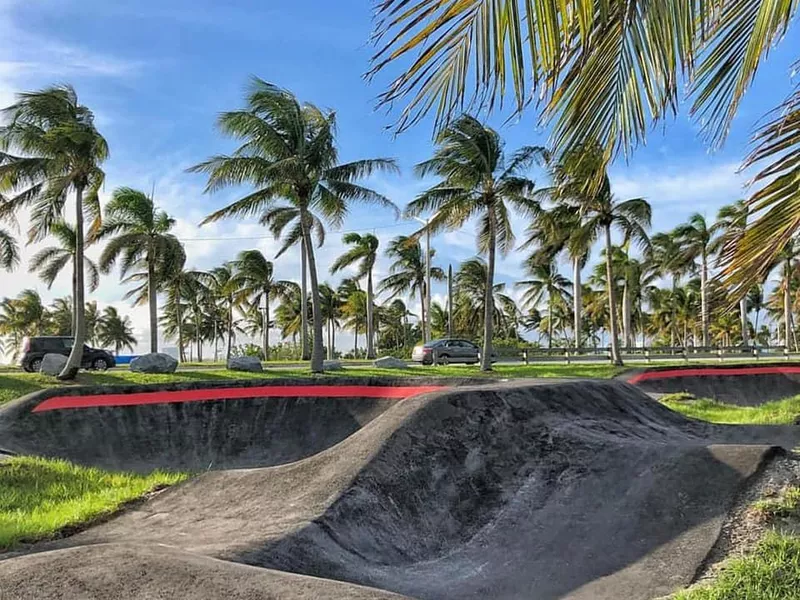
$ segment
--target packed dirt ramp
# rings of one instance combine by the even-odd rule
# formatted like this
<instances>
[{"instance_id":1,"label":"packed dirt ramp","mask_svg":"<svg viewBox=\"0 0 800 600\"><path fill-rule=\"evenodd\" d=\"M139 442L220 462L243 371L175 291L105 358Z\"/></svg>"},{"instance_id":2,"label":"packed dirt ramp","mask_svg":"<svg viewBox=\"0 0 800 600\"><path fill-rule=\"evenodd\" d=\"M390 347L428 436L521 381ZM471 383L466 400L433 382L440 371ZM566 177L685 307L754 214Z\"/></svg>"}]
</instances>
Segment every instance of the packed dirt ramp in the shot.
<instances>
[{"instance_id":1,"label":"packed dirt ramp","mask_svg":"<svg viewBox=\"0 0 800 600\"><path fill-rule=\"evenodd\" d=\"M647 599L663 596L689 583L714 544L735 496L781 447L791 448L800 441L799 428L715 426L685 419L622 381L574 381L566 382L522 382L473 386L463 383L375 406L351 433L310 455L272 466L212 471L174 488L112 520L67 539L35 546L38 552L0 560L0 587L40 598L67 597L40 594L75 570L78 587L104 598L184 597L189 598L392 598L392 593L420 600L480 598L549 600L562 599ZM217 584L183 589L189 573L206 567L218 574ZM148 587L137 596L127 589L146 570ZM109 563L108 572L86 566L91 555ZM0 437L12 427L0 411ZM283 404L284 418L293 407Z\"/></svg>"}]
</instances>

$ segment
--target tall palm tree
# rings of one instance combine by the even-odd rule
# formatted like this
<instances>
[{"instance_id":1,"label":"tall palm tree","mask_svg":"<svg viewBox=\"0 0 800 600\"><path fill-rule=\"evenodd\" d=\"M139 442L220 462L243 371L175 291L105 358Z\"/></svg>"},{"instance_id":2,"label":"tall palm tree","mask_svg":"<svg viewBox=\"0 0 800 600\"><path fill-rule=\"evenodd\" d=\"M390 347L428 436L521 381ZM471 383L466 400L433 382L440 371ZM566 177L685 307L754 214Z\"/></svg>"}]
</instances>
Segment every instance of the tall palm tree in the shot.
<instances>
[{"instance_id":1,"label":"tall palm tree","mask_svg":"<svg viewBox=\"0 0 800 600\"><path fill-rule=\"evenodd\" d=\"M344 319L343 327L354 330L354 349L353 358L358 358L358 338L360 329L366 331L368 318L367 315L367 297L364 291L355 287L346 286L339 290L341 300L342 298L341 311L342 315Z\"/></svg>"},{"instance_id":2,"label":"tall palm tree","mask_svg":"<svg viewBox=\"0 0 800 600\"><path fill-rule=\"evenodd\" d=\"M513 208L524 215L534 215L540 207L530 196L533 190L533 182L521 174L545 152L541 148L523 147L506 160L501 138L497 132L485 126L473 117L465 114L439 134L434 157L416 166L416 174L421 177L435 175L441 178L440 182L422 193L408 205L406 212L411 216L432 212L425 230L431 233L444 229L459 229L472 218L479 217L477 249L487 257L487 277L485 286L483 348L481 359L481 370L491 370L492 343L494 306L492 293L497 250L506 255L515 245L509 210Z\"/></svg>"},{"instance_id":3,"label":"tall palm tree","mask_svg":"<svg viewBox=\"0 0 800 600\"><path fill-rule=\"evenodd\" d=\"M98 332L97 328L101 318L96 301L86 302L85 309L86 333L86 338L89 343L94 344L98 338Z\"/></svg>"},{"instance_id":4,"label":"tall palm tree","mask_svg":"<svg viewBox=\"0 0 800 600\"><path fill-rule=\"evenodd\" d=\"M73 191L75 200L75 265L84 264L84 213L94 218L93 230L99 225L99 191L106 177L100 167L108 156L108 144L95 127L94 114L80 103L73 87L63 85L17 95L17 102L0 113L7 124L0 128L0 191L13 193L0 205L0 216L8 217L23 207L32 206L30 240L39 241L45 237L54 223L62 220L67 196ZM67 362L58 378L73 380L81 364L85 335L83 311L85 300L83 269L76 269L74 303L76 317L75 340Z\"/></svg>"},{"instance_id":5,"label":"tall palm tree","mask_svg":"<svg viewBox=\"0 0 800 600\"><path fill-rule=\"evenodd\" d=\"M649 254L649 259L663 276L670 276L672 284L672 295L675 296L682 276L689 272L691 266L675 237L672 233L659 233L652 236L651 241L651 248ZM677 331L677 323L673 297L672 306L671 346L675 346Z\"/></svg>"},{"instance_id":6,"label":"tall palm tree","mask_svg":"<svg viewBox=\"0 0 800 600\"><path fill-rule=\"evenodd\" d=\"M109 306L104 309L101 317L98 323L98 338L103 346L113 346L115 350L115 355L118 355L122 349L127 348L133 351L137 342L133 334L133 329L129 317L120 315L116 308L112 306Z\"/></svg>"},{"instance_id":7,"label":"tall palm tree","mask_svg":"<svg viewBox=\"0 0 800 600\"><path fill-rule=\"evenodd\" d=\"M388 159L371 159L339 164L335 141L335 115L308 103L301 104L293 94L259 79L253 79L245 110L222 113L217 124L225 135L241 141L242 145L231 155L215 156L189 170L209 174L207 192L247 183L256 187L255 191L207 217L203 224L226 218L260 214L263 223L272 211L290 209L297 216L284 224L296 221L306 254L310 279L314 330L311 369L314 373L323 371L323 340L318 278L312 235L315 215L334 226L341 225L351 202L374 204L397 210L391 200L355 182L379 171L397 171L395 161Z\"/></svg>"},{"instance_id":8,"label":"tall palm tree","mask_svg":"<svg viewBox=\"0 0 800 600\"><path fill-rule=\"evenodd\" d=\"M704 216L697 213L690 215L687 223L678 226L675 230L674 234L688 261L700 260L699 269L700 273L702 344L706 348L709 344L709 331L710 319L708 295L708 277L709 255L713 251L715 235L719 229L708 225Z\"/></svg>"},{"instance_id":9,"label":"tall palm tree","mask_svg":"<svg viewBox=\"0 0 800 600\"><path fill-rule=\"evenodd\" d=\"M367 282L366 292L367 302L366 331L366 359L375 359L374 308L374 302L373 273L379 245L379 241L377 237L371 234L346 233L342 242L352 247L335 260L331 267L331 273L336 273L355 264L358 266L355 276L358 279L366 278Z\"/></svg>"},{"instance_id":10,"label":"tall palm tree","mask_svg":"<svg viewBox=\"0 0 800 600\"><path fill-rule=\"evenodd\" d=\"M301 287L294 282L290 282L290 285L281 293L279 304L275 312L275 321L277 326L280 330L283 339L290 337L294 340L301 331L303 321L301 314L303 304L301 301Z\"/></svg>"},{"instance_id":11,"label":"tall palm tree","mask_svg":"<svg viewBox=\"0 0 800 600\"><path fill-rule=\"evenodd\" d=\"M570 281L558 272L557 265L553 262L542 264L534 256L534 260L529 260L526 265L526 272L528 279L519 281L516 285L525 290L522 297L522 307L527 310L537 309L543 300L547 300L548 312L548 347L552 347L554 319L557 305L565 305L570 296L569 291Z\"/></svg>"},{"instance_id":12,"label":"tall palm tree","mask_svg":"<svg viewBox=\"0 0 800 600\"><path fill-rule=\"evenodd\" d=\"M486 293L489 269L487 263L479 258L473 258L462 263L454 276L456 291L453 313L454 329L470 336L478 336L485 330L486 304ZM503 318L502 307L511 300L505 293L505 283L499 282L491 286L492 310L489 317L492 322L493 330L495 324L500 324Z\"/></svg>"},{"instance_id":13,"label":"tall palm tree","mask_svg":"<svg viewBox=\"0 0 800 600\"><path fill-rule=\"evenodd\" d=\"M63 297L61 298L56 298L48 308L47 312L48 328L47 326L48 333L60 336L68 336L72 335L74 325L73 302L71 297Z\"/></svg>"},{"instance_id":14,"label":"tall palm tree","mask_svg":"<svg viewBox=\"0 0 800 600\"><path fill-rule=\"evenodd\" d=\"M186 257L181 242L170 232L176 221L165 212L157 208L152 199L142 192L131 188L123 187L115 190L110 201L105 208L105 220L95 236L99 240L112 237L100 256L100 269L105 273L109 272L119 258L121 278L127 276L133 268L146 269L150 327L150 352L158 352L158 321L157 308L159 287L182 268Z\"/></svg>"},{"instance_id":15,"label":"tall palm tree","mask_svg":"<svg viewBox=\"0 0 800 600\"><path fill-rule=\"evenodd\" d=\"M388 292L390 299L402 294L418 294L421 310L420 323L426 323L427 309L426 305L427 293L426 287L427 275L427 260L418 238L413 236L397 236L389 242L385 255L395 261L389 266L389 275L380 282L378 289L379 293ZM440 281L444 279L444 271L439 267L431 266L430 275L431 281ZM431 253L433 258L434 253L432 249Z\"/></svg>"},{"instance_id":16,"label":"tall palm tree","mask_svg":"<svg viewBox=\"0 0 800 600\"><path fill-rule=\"evenodd\" d=\"M39 272L40 279L44 280L49 290L62 270L69 265L72 269L72 293L74 298L77 282L75 257L76 259L77 238L75 228L63 221L57 221L50 226L50 234L59 242L59 246L47 247L36 253L31 259L29 266L29 272ZM89 291L95 291L99 285L99 271L95 261L84 255L84 269L89 278L88 285ZM70 332L73 336L76 329L76 317L73 316L73 325ZM88 326L86 339L90 341Z\"/></svg>"},{"instance_id":17,"label":"tall palm tree","mask_svg":"<svg viewBox=\"0 0 800 600\"><path fill-rule=\"evenodd\" d=\"M269 360L269 340L270 302L279 296L290 282L275 280L274 275L274 265L258 250L247 250L239 253L237 259L231 263L235 271L235 278L239 284L241 293L250 305L260 311L264 306L264 317L262 321L262 335L264 360Z\"/></svg>"},{"instance_id":18,"label":"tall palm tree","mask_svg":"<svg viewBox=\"0 0 800 600\"><path fill-rule=\"evenodd\" d=\"M236 277L233 263L226 263L201 274L209 293L220 313L224 312L224 324L226 331L227 346L226 351L226 360L230 359L232 351L233 340L235 335L235 326L234 311L241 308L244 303L244 297L242 293L242 281Z\"/></svg>"},{"instance_id":19,"label":"tall palm tree","mask_svg":"<svg viewBox=\"0 0 800 600\"><path fill-rule=\"evenodd\" d=\"M712 242L711 251L719 255L725 251L726 247L735 246L740 243L746 231L749 212L749 208L745 200L739 200L731 204L721 207L718 212L716 221L712 229L721 234ZM749 328L747 294L741 296L739 303L742 341L743 347L748 345Z\"/></svg>"}]
</instances>

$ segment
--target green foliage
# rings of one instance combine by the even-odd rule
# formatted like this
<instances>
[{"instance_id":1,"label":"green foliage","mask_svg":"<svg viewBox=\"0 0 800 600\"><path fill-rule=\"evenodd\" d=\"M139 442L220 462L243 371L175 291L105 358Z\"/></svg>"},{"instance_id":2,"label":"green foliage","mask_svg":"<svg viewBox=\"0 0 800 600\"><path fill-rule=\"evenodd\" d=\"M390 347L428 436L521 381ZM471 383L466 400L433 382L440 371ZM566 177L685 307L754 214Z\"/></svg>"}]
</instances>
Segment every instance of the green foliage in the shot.
<instances>
[{"instance_id":1,"label":"green foliage","mask_svg":"<svg viewBox=\"0 0 800 600\"><path fill-rule=\"evenodd\" d=\"M32 541L57 535L63 529L80 525L113 512L126 502L133 500L158 488L179 483L188 477L183 474L157 471L146 476L124 473L112 473L93 468L80 467L62 460L26 457L13 457L0 464L0 550L8 549L20 541Z\"/></svg>"},{"instance_id":2,"label":"green foliage","mask_svg":"<svg viewBox=\"0 0 800 600\"><path fill-rule=\"evenodd\" d=\"M781 491L778 497L766 498L758 501L753 504L753 508L770 520L777 518L796 517L800 517L800 487L790 486Z\"/></svg>"},{"instance_id":3,"label":"green foliage","mask_svg":"<svg viewBox=\"0 0 800 600\"><path fill-rule=\"evenodd\" d=\"M796 600L800 598L800 538L782 535L776 532L770 532L756 547L753 552L742 558L735 559L726 564L717 579L713 583L677 593L672 600Z\"/></svg>"},{"instance_id":4,"label":"green foliage","mask_svg":"<svg viewBox=\"0 0 800 600\"><path fill-rule=\"evenodd\" d=\"M752 407L729 405L707 399L687 400L670 397L666 397L661 400L666 406L691 418L717 423L734 424L793 424L800 414L800 395L790 398L771 402L758 406Z\"/></svg>"}]
</instances>

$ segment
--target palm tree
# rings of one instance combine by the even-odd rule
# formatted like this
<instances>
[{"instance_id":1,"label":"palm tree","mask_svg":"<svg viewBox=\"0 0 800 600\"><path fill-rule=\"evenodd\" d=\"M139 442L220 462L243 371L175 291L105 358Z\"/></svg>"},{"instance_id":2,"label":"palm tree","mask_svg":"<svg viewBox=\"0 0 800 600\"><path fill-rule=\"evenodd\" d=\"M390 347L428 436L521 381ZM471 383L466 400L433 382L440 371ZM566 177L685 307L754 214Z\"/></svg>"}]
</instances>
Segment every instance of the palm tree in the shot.
<instances>
[{"instance_id":1,"label":"palm tree","mask_svg":"<svg viewBox=\"0 0 800 600\"><path fill-rule=\"evenodd\" d=\"M226 360L230 360L235 333L235 326L234 311L241 308L245 302L242 292L242 281L236 277L234 263L227 263L212 269L208 272L199 274L207 287L210 296L213 300L213 305L219 309L221 315L224 311L223 321L226 331L227 344L226 351Z\"/></svg>"},{"instance_id":2,"label":"palm tree","mask_svg":"<svg viewBox=\"0 0 800 600\"><path fill-rule=\"evenodd\" d=\"M301 300L301 287L294 282L290 282L290 285L280 294L280 301L275 313L275 320L277 327L281 330L281 334L283 339L290 337L295 341L297 334L301 332L303 320L301 314L303 304Z\"/></svg>"},{"instance_id":3,"label":"palm tree","mask_svg":"<svg viewBox=\"0 0 800 600\"><path fill-rule=\"evenodd\" d=\"M783 298L783 310L784 342L787 349L791 347L792 333L792 282L796 274L797 265L795 261L800 253L800 244L796 240L792 239L783 247L772 266L780 266L782 270L782 279L779 287Z\"/></svg>"},{"instance_id":4,"label":"palm tree","mask_svg":"<svg viewBox=\"0 0 800 600\"><path fill-rule=\"evenodd\" d=\"M711 251L719 255L725 252L726 247L735 246L740 243L746 231L749 212L749 208L745 200L739 200L731 204L723 206L719 210L716 221L712 229L721 234L712 242ZM742 341L743 347L748 345L749 328L747 294L741 296L739 303Z\"/></svg>"},{"instance_id":5,"label":"palm tree","mask_svg":"<svg viewBox=\"0 0 800 600\"><path fill-rule=\"evenodd\" d=\"M672 296L676 294L681 277L689 271L691 266L674 235L670 233L659 233L652 236L651 241L651 247L648 257L658 271L663 275L670 275L672 283ZM673 297L671 337L671 346L675 346L675 340L677 333L677 324Z\"/></svg>"},{"instance_id":6,"label":"palm tree","mask_svg":"<svg viewBox=\"0 0 800 600\"><path fill-rule=\"evenodd\" d=\"M346 285L340 287L339 292L342 303L341 306L341 312L344 319L344 327L354 331L354 349L353 358L358 358L358 337L360 328L366 331L367 325L367 298L366 294L363 290Z\"/></svg>"},{"instance_id":7,"label":"palm tree","mask_svg":"<svg viewBox=\"0 0 800 600\"><path fill-rule=\"evenodd\" d=\"M379 241L377 237L371 234L347 233L343 238L343 242L352 247L335 260L331 267L331 273L334 274L357 263L356 280L366 277L367 283L366 293L367 299L366 341L367 359L375 359L374 308L373 272L377 256Z\"/></svg>"},{"instance_id":8,"label":"palm tree","mask_svg":"<svg viewBox=\"0 0 800 600\"><path fill-rule=\"evenodd\" d=\"M0 207L0 216L8 217L23 207L32 206L30 239L38 242L48 234L52 225L62 220L67 194L74 192L76 222L75 265L84 264L84 211L95 218L93 229L99 225L99 192L105 176L100 166L108 156L108 144L96 129L92 112L80 103L74 89L66 85L18 95L17 102L1 112L8 125L0 128L0 192L13 192ZM75 340L67 362L59 378L73 380L81 364L85 335L83 308L85 302L83 269L76 269L74 303L76 317Z\"/></svg>"},{"instance_id":9,"label":"palm tree","mask_svg":"<svg viewBox=\"0 0 800 600\"><path fill-rule=\"evenodd\" d=\"M133 334L133 329L128 316L121 316L115 307L109 306L104 309L101 317L98 323L98 338L103 346L113 346L115 350L115 355L119 355L120 351L126 347L133 351L137 341Z\"/></svg>"},{"instance_id":10,"label":"palm tree","mask_svg":"<svg viewBox=\"0 0 800 600\"><path fill-rule=\"evenodd\" d=\"M95 301L85 303L86 337L87 341L94 344L98 338L98 333L97 328L101 318L96 301Z\"/></svg>"},{"instance_id":11,"label":"palm tree","mask_svg":"<svg viewBox=\"0 0 800 600\"><path fill-rule=\"evenodd\" d=\"M121 278L127 276L133 268L146 268L150 326L150 352L158 352L158 335L157 296L159 289L171 276L182 268L186 258L181 242L170 232L176 221L155 206L154 201L143 192L129 188L123 187L115 190L111 200L105 207L105 221L96 234L97 239L111 238L100 256L100 269L107 274L119 258Z\"/></svg>"},{"instance_id":12,"label":"palm tree","mask_svg":"<svg viewBox=\"0 0 800 600\"><path fill-rule=\"evenodd\" d=\"M339 164L335 140L335 117L333 112L324 112L311 104L301 104L293 94L261 80L254 79L247 99L248 109L221 114L218 125L223 133L244 143L232 154L215 156L189 170L209 174L207 192L249 183L256 187L255 191L207 217L203 224L226 218L261 214L261 222L268 221L271 212L289 209L295 217L282 223L297 222L308 265L310 279L314 330L311 370L318 373L323 370L323 340L317 267L312 238L315 215L334 226L340 225L348 209L348 202L360 202L388 207L397 210L390 200L374 191L355 182L379 171L397 171L395 161L388 159L371 159ZM275 205L279 199L285 200L285 205Z\"/></svg>"},{"instance_id":13,"label":"palm tree","mask_svg":"<svg viewBox=\"0 0 800 600\"><path fill-rule=\"evenodd\" d=\"M247 250L239 253L237 258L232 264L241 293L250 305L258 311L264 306L264 315L261 328L264 360L269 360L269 340L270 302L280 295L290 282L285 281L278 281L274 279L274 265L258 250Z\"/></svg>"},{"instance_id":14,"label":"palm tree","mask_svg":"<svg viewBox=\"0 0 800 600\"><path fill-rule=\"evenodd\" d=\"M530 198L534 183L520 174L544 153L541 148L523 147L506 161L502 141L497 132L485 126L472 116L464 115L437 136L437 148L432 158L416 166L416 174L421 177L435 175L441 178L440 182L420 195L408 205L406 211L410 217L433 211L425 230L431 233L444 229L459 229L473 217L479 217L478 251L487 256L488 269L485 289L483 347L480 370L491 370L493 322L494 307L492 294L497 250L506 255L514 246L514 237L509 212L509 207L529 216L539 211L539 205Z\"/></svg>"},{"instance_id":15,"label":"palm tree","mask_svg":"<svg viewBox=\"0 0 800 600\"><path fill-rule=\"evenodd\" d=\"M56 298L47 310L48 328L48 333L60 336L68 336L72 335L74 324L74 305L71 297L64 297L62 298Z\"/></svg>"},{"instance_id":16,"label":"palm tree","mask_svg":"<svg viewBox=\"0 0 800 600\"><path fill-rule=\"evenodd\" d=\"M485 331L484 319L487 313L486 308L486 293L489 269L487 263L478 257L466 261L461 264L454 277L456 290L453 315L454 329L471 336L479 336L481 331ZM492 310L489 319L494 323L500 324L503 318L502 307L511 300L505 293L505 283L500 282L491 286Z\"/></svg>"},{"instance_id":17,"label":"palm tree","mask_svg":"<svg viewBox=\"0 0 800 600\"><path fill-rule=\"evenodd\" d=\"M326 325L326 344L328 351L327 355L329 360L335 359L335 335L336 329L339 325L339 319L341 315L341 300L336 290L326 283L320 284L320 291L321 313Z\"/></svg>"},{"instance_id":18,"label":"palm tree","mask_svg":"<svg viewBox=\"0 0 800 600\"><path fill-rule=\"evenodd\" d=\"M677 227L674 234L688 261L700 260L699 269L700 273L702 345L707 348L709 344L709 330L710 318L708 296L708 269L709 255L714 247L714 237L719 229L708 225L704 216L696 213L690 216L688 222Z\"/></svg>"},{"instance_id":19,"label":"palm tree","mask_svg":"<svg viewBox=\"0 0 800 600\"><path fill-rule=\"evenodd\" d=\"M426 287L427 261L418 238L413 236L399 236L391 240L386 251L386 256L395 260L389 267L389 275L380 282L378 289L379 293L388 292L390 300L401 294L418 294L421 310L420 323L426 323L427 308L426 304L427 292ZM440 281L444 279L444 271L439 267L431 266L430 279ZM432 258L435 253L431 250Z\"/></svg>"},{"instance_id":20,"label":"palm tree","mask_svg":"<svg viewBox=\"0 0 800 600\"><path fill-rule=\"evenodd\" d=\"M72 268L72 292L74 297L76 290L76 281L75 262L77 242L76 230L64 221L57 221L50 226L50 233L59 241L59 246L47 247L36 253L31 259L29 266L29 272L38 271L41 279L51 288L55 280L64 268L68 265ZM90 291L95 291L99 285L99 272L96 263L88 257L84 256L84 268L89 277L88 287ZM73 324L69 333L74 335L77 324L73 315ZM87 325L86 339L90 341L88 323Z\"/></svg>"},{"instance_id":21,"label":"palm tree","mask_svg":"<svg viewBox=\"0 0 800 600\"><path fill-rule=\"evenodd\" d=\"M522 298L522 307L528 311L538 308L542 301L546 299L548 308L548 347L552 347L554 319L553 317L557 306L565 305L570 296L569 291L570 282L567 278L560 274L554 262L543 264L534 258L534 260L529 260L526 265L526 273L529 278L518 282L516 286L525 289Z\"/></svg>"}]
</instances>

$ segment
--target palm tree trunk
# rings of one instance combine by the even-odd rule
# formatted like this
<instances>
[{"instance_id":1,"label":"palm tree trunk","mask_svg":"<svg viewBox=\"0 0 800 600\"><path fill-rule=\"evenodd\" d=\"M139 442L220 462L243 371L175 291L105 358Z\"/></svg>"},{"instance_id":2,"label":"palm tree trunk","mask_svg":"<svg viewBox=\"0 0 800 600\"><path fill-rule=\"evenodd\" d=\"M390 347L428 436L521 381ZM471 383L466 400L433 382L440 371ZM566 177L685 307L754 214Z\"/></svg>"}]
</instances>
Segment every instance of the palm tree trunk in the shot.
<instances>
[{"instance_id":1,"label":"palm tree trunk","mask_svg":"<svg viewBox=\"0 0 800 600\"><path fill-rule=\"evenodd\" d=\"M310 360L311 354L309 349L308 320L308 292L307 287L308 283L308 250L304 239L301 244L301 336L302 360Z\"/></svg>"},{"instance_id":2,"label":"palm tree trunk","mask_svg":"<svg viewBox=\"0 0 800 600\"><path fill-rule=\"evenodd\" d=\"M740 301L740 313L742 333L742 345L746 347L749 343L749 331L748 324L747 303L747 299L745 295Z\"/></svg>"},{"instance_id":3,"label":"palm tree trunk","mask_svg":"<svg viewBox=\"0 0 800 600\"><path fill-rule=\"evenodd\" d=\"M75 378L82 363L83 353L83 347L85 339L85 316L83 308L85 303L84 276L84 231L83 208L83 186L78 185L76 189L76 215L75 232L76 236L75 255L75 265L79 267L75 271L74 318L75 326L73 346L67 361L57 379L64 380L70 380Z\"/></svg>"},{"instance_id":4,"label":"palm tree trunk","mask_svg":"<svg viewBox=\"0 0 800 600\"><path fill-rule=\"evenodd\" d=\"M611 359L614 365L619 366L623 365L619 350L618 329L617 323L615 289L611 262L612 252L612 245L610 225L606 224L605 229L606 253L606 267L607 287L609 307L610 331Z\"/></svg>"},{"instance_id":5,"label":"palm tree trunk","mask_svg":"<svg viewBox=\"0 0 800 600\"><path fill-rule=\"evenodd\" d=\"M367 338L366 343L367 353L366 358L371 361L376 356L374 344L374 319L373 292L372 269L370 269L367 275L367 317L366 332Z\"/></svg>"},{"instance_id":6,"label":"palm tree trunk","mask_svg":"<svg viewBox=\"0 0 800 600\"><path fill-rule=\"evenodd\" d=\"M673 274L672 283L672 292L670 300L671 320L671 347L675 348L675 342L677 329L676 314L676 308L675 304L676 300L676 295L678 284L677 275Z\"/></svg>"},{"instance_id":7,"label":"palm tree trunk","mask_svg":"<svg viewBox=\"0 0 800 600\"><path fill-rule=\"evenodd\" d=\"M420 324L423 338L423 343L425 340L425 333L426 313L425 300L424 279L418 286L420 296L421 316Z\"/></svg>"},{"instance_id":8,"label":"palm tree trunk","mask_svg":"<svg viewBox=\"0 0 800 600\"><path fill-rule=\"evenodd\" d=\"M626 280L623 287L622 317L623 325L623 335L626 349L632 347L632 330L631 315L632 311L630 293L630 287L627 280Z\"/></svg>"},{"instance_id":9,"label":"palm tree trunk","mask_svg":"<svg viewBox=\"0 0 800 600\"><path fill-rule=\"evenodd\" d=\"M269 304L270 294L270 287L266 286L264 291L265 305L263 329L263 353L265 361L269 361L269 336L270 314L270 308Z\"/></svg>"},{"instance_id":10,"label":"palm tree trunk","mask_svg":"<svg viewBox=\"0 0 800 600\"><path fill-rule=\"evenodd\" d=\"M73 264L72 287L72 294L73 304L72 321L70 334L74 336L77 329L77 322L76 322L78 310L77 311L76 298L77 297L76 290L76 280L77 266L74 261L74 256L73 258Z\"/></svg>"},{"instance_id":11,"label":"palm tree trunk","mask_svg":"<svg viewBox=\"0 0 800 600\"><path fill-rule=\"evenodd\" d=\"M226 359L226 363L231 357L232 346L233 330L233 298L228 298L228 302L229 306L228 308L227 331L227 340Z\"/></svg>"},{"instance_id":12,"label":"palm tree trunk","mask_svg":"<svg viewBox=\"0 0 800 600\"><path fill-rule=\"evenodd\" d=\"M183 338L183 327L181 310L180 303L179 299L176 304L176 312L178 335L179 358L181 362L185 362L185 352Z\"/></svg>"},{"instance_id":13,"label":"palm tree trunk","mask_svg":"<svg viewBox=\"0 0 800 600\"><path fill-rule=\"evenodd\" d=\"M355 359L357 358L358 346L358 324L356 320L354 330L354 347L353 358Z\"/></svg>"},{"instance_id":14,"label":"palm tree trunk","mask_svg":"<svg viewBox=\"0 0 800 600\"><path fill-rule=\"evenodd\" d=\"M149 311L150 333L150 352L154 353L158 352L157 308L157 297L155 268L148 258L148 295Z\"/></svg>"},{"instance_id":15,"label":"palm tree trunk","mask_svg":"<svg viewBox=\"0 0 800 600\"><path fill-rule=\"evenodd\" d=\"M493 284L495 268L496 248L496 223L495 219L494 204L489 204L487 217L489 228L488 251L487 277L485 293L484 322L484 336L480 367L481 371L492 371L492 347L494 302L493 293Z\"/></svg>"},{"instance_id":16,"label":"palm tree trunk","mask_svg":"<svg viewBox=\"0 0 800 600\"><path fill-rule=\"evenodd\" d=\"M579 258L575 258L573 262L573 293L574 331L575 349L579 348L581 344L582 314L582 296L581 273L581 262Z\"/></svg>"},{"instance_id":17,"label":"palm tree trunk","mask_svg":"<svg viewBox=\"0 0 800 600\"><path fill-rule=\"evenodd\" d=\"M707 296L707 286L708 272L707 257L704 249L703 251L701 261L701 311L702 333L702 344L705 348L709 346L709 310Z\"/></svg>"},{"instance_id":18,"label":"palm tree trunk","mask_svg":"<svg viewBox=\"0 0 800 600\"><path fill-rule=\"evenodd\" d=\"M785 335L784 337L786 349L789 350L791 345L791 295L790 291L791 275L791 259L787 259L785 264L784 295L784 313Z\"/></svg>"},{"instance_id":19,"label":"palm tree trunk","mask_svg":"<svg viewBox=\"0 0 800 600\"><path fill-rule=\"evenodd\" d=\"M552 349L553 333L553 324L554 320L553 315L553 300L551 294L548 298L548 349Z\"/></svg>"},{"instance_id":20,"label":"palm tree trunk","mask_svg":"<svg viewBox=\"0 0 800 600\"><path fill-rule=\"evenodd\" d=\"M304 208L301 214L301 228L305 247L311 286L313 337L313 345L311 353L311 372L320 374L324 369L324 356L321 309L320 304L319 289L316 265L307 212ZM308 317L304 310L304 316Z\"/></svg>"}]
</instances>

